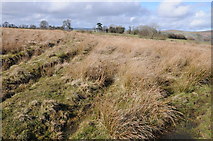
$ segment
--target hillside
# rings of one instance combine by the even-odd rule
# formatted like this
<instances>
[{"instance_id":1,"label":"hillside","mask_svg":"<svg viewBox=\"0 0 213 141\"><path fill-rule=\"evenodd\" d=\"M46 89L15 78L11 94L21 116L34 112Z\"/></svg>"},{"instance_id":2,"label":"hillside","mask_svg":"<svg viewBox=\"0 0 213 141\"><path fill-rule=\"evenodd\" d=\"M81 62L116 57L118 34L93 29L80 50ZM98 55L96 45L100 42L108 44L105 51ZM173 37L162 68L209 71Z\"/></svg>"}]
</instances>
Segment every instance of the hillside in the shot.
<instances>
[{"instance_id":1,"label":"hillside","mask_svg":"<svg viewBox=\"0 0 213 141\"><path fill-rule=\"evenodd\" d=\"M166 30L168 31L163 31L164 33L168 33L181 34L188 38L188 39L192 40L201 41L210 42L211 40L211 31L203 31L191 32L187 31L175 30Z\"/></svg>"},{"instance_id":2,"label":"hillside","mask_svg":"<svg viewBox=\"0 0 213 141\"><path fill-rule=\"evenodd\" d=\"M35 139L144 139L167 138L192 138L209 139L211 136L210 112L211 113L210 91L211 65L211 46L207 44L203 44L194 42L183 42L164 40L155 40L132 37L92 34L73 31L69 32L57 30L52 31L48 30L12 29L3 28L3 40L2 57L2 100L1 105L3 110L2 115L2 130L4 139L26 139L30 140Z\"/></svg>"}]
</instances>

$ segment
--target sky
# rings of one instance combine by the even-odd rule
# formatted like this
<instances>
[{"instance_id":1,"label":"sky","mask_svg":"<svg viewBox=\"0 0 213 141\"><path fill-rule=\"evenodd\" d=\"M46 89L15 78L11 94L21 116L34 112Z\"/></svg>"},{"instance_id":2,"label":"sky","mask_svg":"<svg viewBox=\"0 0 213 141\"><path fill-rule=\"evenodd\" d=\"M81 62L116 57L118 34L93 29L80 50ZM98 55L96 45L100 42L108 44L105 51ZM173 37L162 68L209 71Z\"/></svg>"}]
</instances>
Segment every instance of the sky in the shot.
<instances>
[{"instance_id":1,"label":"sky","mask_svg":"<svg viewBox=\"0 0 213 141\"><path fill-rule=\"evenodd\" d=\"M177 30L194 31L211 30L211 2L182 2L179 0L175 2L142 2L138 1L126 2L2 2L2 22L7 21L14 24L18 25L23 24L33 24L38 26L41 20L47 20L50 25L61 26L63 21L67 19L71 19L71 23L73 28L93 28L99 22L106 26L115 25L120 25L126 27L126 30L129 26L148 25L152 25L154 24L158 26L160 30Z\"/></svg>"}]
</instances>

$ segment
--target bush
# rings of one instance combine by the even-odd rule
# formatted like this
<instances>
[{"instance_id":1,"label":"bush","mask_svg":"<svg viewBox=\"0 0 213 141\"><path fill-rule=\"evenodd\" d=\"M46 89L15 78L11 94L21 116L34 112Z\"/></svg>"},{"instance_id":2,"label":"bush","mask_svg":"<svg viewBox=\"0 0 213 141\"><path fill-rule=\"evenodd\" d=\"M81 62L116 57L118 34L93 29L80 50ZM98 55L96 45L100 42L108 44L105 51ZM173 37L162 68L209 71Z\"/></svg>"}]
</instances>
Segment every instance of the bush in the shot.
<instances>
[{"instance_id":1,"label":"bush","mask_svg":"<svg viewBox=\"0 0 213 141\"><path fill-rule=\"evenodd\" d=\"M132 32L133 35L137 35L139 32L139 30L138 29L134 29Z\"/></svg>"},{"instance_id":2,"label":"bush","mask_svg":"<svg viewBox=\"0 0 213 141\"><path fill-rule=\"evenodd\" d=\"M139 32L140 33L138 33L140 37L146 37L155 38L153 37L157 34L159 34L156 28L148 26L139 26L138 28Z\"/></svg>"},{"instance_id":3,"label":"bush","mask_svg":"<svg viewBox=\"0 0 213 141\"><path fill-rule=\"evenodd\" d=\"M125 28L121 26L110 26L108 31L111 33L116 33L123 34L125 30Z\"/></svg>"},{"instance_id":4,"label":"bush","mask_svg":"<svg viewBox=\"0 0 213 141\"><path fill-rule=\"evenodd\" d=\"M187 39L183 34L179 34L169 33L168 36L168 38L173 39L178 39L187 40Z\"/></svg>"},{"instance_id":5,"label":"bush","mask_svg":"<svg viewBox=\"0 0 213 141\"><path fill-rule=\"evenodd\" d=\"M125 28L124 27L118 26L116 28L116 33L122 34L123 32L124 34Z\"/></svg>"},{"instance_id":6,"label":"bush","mask_svg":"<svg viewBox=\"0 0 213 141\"><path fill-rule=\"evenodd\" d=\"M115 27L110 26L109 28L109 32L112 33L116 33L116 31Z\"/></svg>"}]
</instances>

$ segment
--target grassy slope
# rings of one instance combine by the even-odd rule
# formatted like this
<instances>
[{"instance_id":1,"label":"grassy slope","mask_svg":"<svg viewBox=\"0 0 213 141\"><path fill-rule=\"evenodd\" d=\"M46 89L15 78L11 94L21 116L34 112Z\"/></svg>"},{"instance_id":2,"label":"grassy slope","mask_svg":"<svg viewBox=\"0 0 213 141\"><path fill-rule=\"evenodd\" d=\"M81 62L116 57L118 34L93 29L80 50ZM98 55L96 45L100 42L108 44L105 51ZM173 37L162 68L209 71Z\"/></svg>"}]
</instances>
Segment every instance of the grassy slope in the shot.
<instances>
[{"instance_id":1,"label":"grassy slope","mask_svg":"<svg viewBox=\"0 0 213 141\"><path fill-rule=\"evenodd\" d=\"M211 39L211 31L206 31L194 32L186 31L172 30L167 30L169 31L164 31L162 32L169 33L182 34L186 36L188 38L192 38L196 40L194 41L205 43L210 43Z\"/></svg>"},{"instance_id":2,"label":"grassy slope","mask_svg":"<svg viewBox=\"0 0 213 141\"><path fill-rule=\"evenodd\" d=\"M68 38L61 44L56 45L50 50L46 50L39 55L34 55L26 61L22 61L3 72L3 85L6 89L2 94L9 94L13 91L13 96L1 103L3 107L3 137L8 138L33 139L31 138L46 139L51 138L63 139L67 138L74 139L82 139L127 138L154 137L161 138L159 131L165 130L170 132L166 134L166 138L181 138L183 131L188 136L194 138L210 138L210 88L209 83L210 75L209 54L209 46L201 44L151 40L137 39L104 35L101 36L77 33L66 33ZM175 106L179 111L183 113L183 119L176 120L177 113L171 109L169 105ZM173 117L177 125L175 129L174 127L164 115ZM139 116L144 123L143 124L133 118ZM149 102L148 107L141 106L145 102ZM29 75L29 72L33 73L38 72L38 75ZM136 130L134 126L138 126L140 130ZM125 122L119 119L124 119L128 117ZM133 135L133 130L138 134ZM141 135L141 130L144 130Z\"/></svg>"}]
</instances>

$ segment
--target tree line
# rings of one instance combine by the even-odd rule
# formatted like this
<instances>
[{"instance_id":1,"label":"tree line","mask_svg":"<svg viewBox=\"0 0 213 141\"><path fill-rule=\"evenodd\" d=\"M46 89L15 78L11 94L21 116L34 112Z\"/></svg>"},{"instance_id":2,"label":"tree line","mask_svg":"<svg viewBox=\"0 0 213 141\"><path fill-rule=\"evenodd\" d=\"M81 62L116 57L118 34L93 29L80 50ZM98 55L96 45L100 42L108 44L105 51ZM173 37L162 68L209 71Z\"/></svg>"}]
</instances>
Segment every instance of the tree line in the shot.
<instances>
[{"instance_id":1,"label":"tree line","mask_svg":"<svg viewBox=\"0 0 213 141\"><path fill-rule=\"evenodd\" d=\"M62 26L55 26L49 25L49 24L46 20L42 20L39 25L37 28L37 26L33 24L29 25L25 24L22 24L18 26L14 24L12 24L6 21L7 22L5 22L1 25L2 27L13 28L18 28L33 29L59 29L68 30L72 30L73 28L71 26L71 20L69 19L65 20L64 20L62 24Z\"/></svg>"},{"instance_id":2,"label":"tree line","mask_svg":"<svg viewBox=\"0 0 213 141\"><path fill-rule=\"evenodd\" d=\"M125 27L118 25L120 26L115 25L105 26L104 27L102 23L97 23L95 29L94 27L93 31L98 32L112 33L123 34L124 32L127 34L138 35L138 36L143 38L158 39L167 39L165 38L178 39L187 40L187 38L182 34L167 33L163 33L158 29L159 27L155 24L149 25L140 25L135 27L133 26L128 26L130 27L126 30L125 31ZM52 29L69 30L73 30L72 26L71 25L71 20L69 19L62 21L62 26L53 26L49 24L46 20L42 20L39 25L38 27L35 25L28 25L24 24L17 26L15 24L11 24L8 22L7 21L5 22L1 25L2 27L13 28L17 28L36 29Z\"/></svg>"},{"instance_id":3,"label":"tree line","mask_svg":"<svg viewBox=\"0 0 213 141\"><path fill-rule=\"evenodd\" d=\"M102 26L102 23L97 23L95 30L98 32L114 33L119 33L120 34L124 33L125 29L125 27L120 26L112 25L108 27L106 26Z\"/></svg>"}]
</instances>

